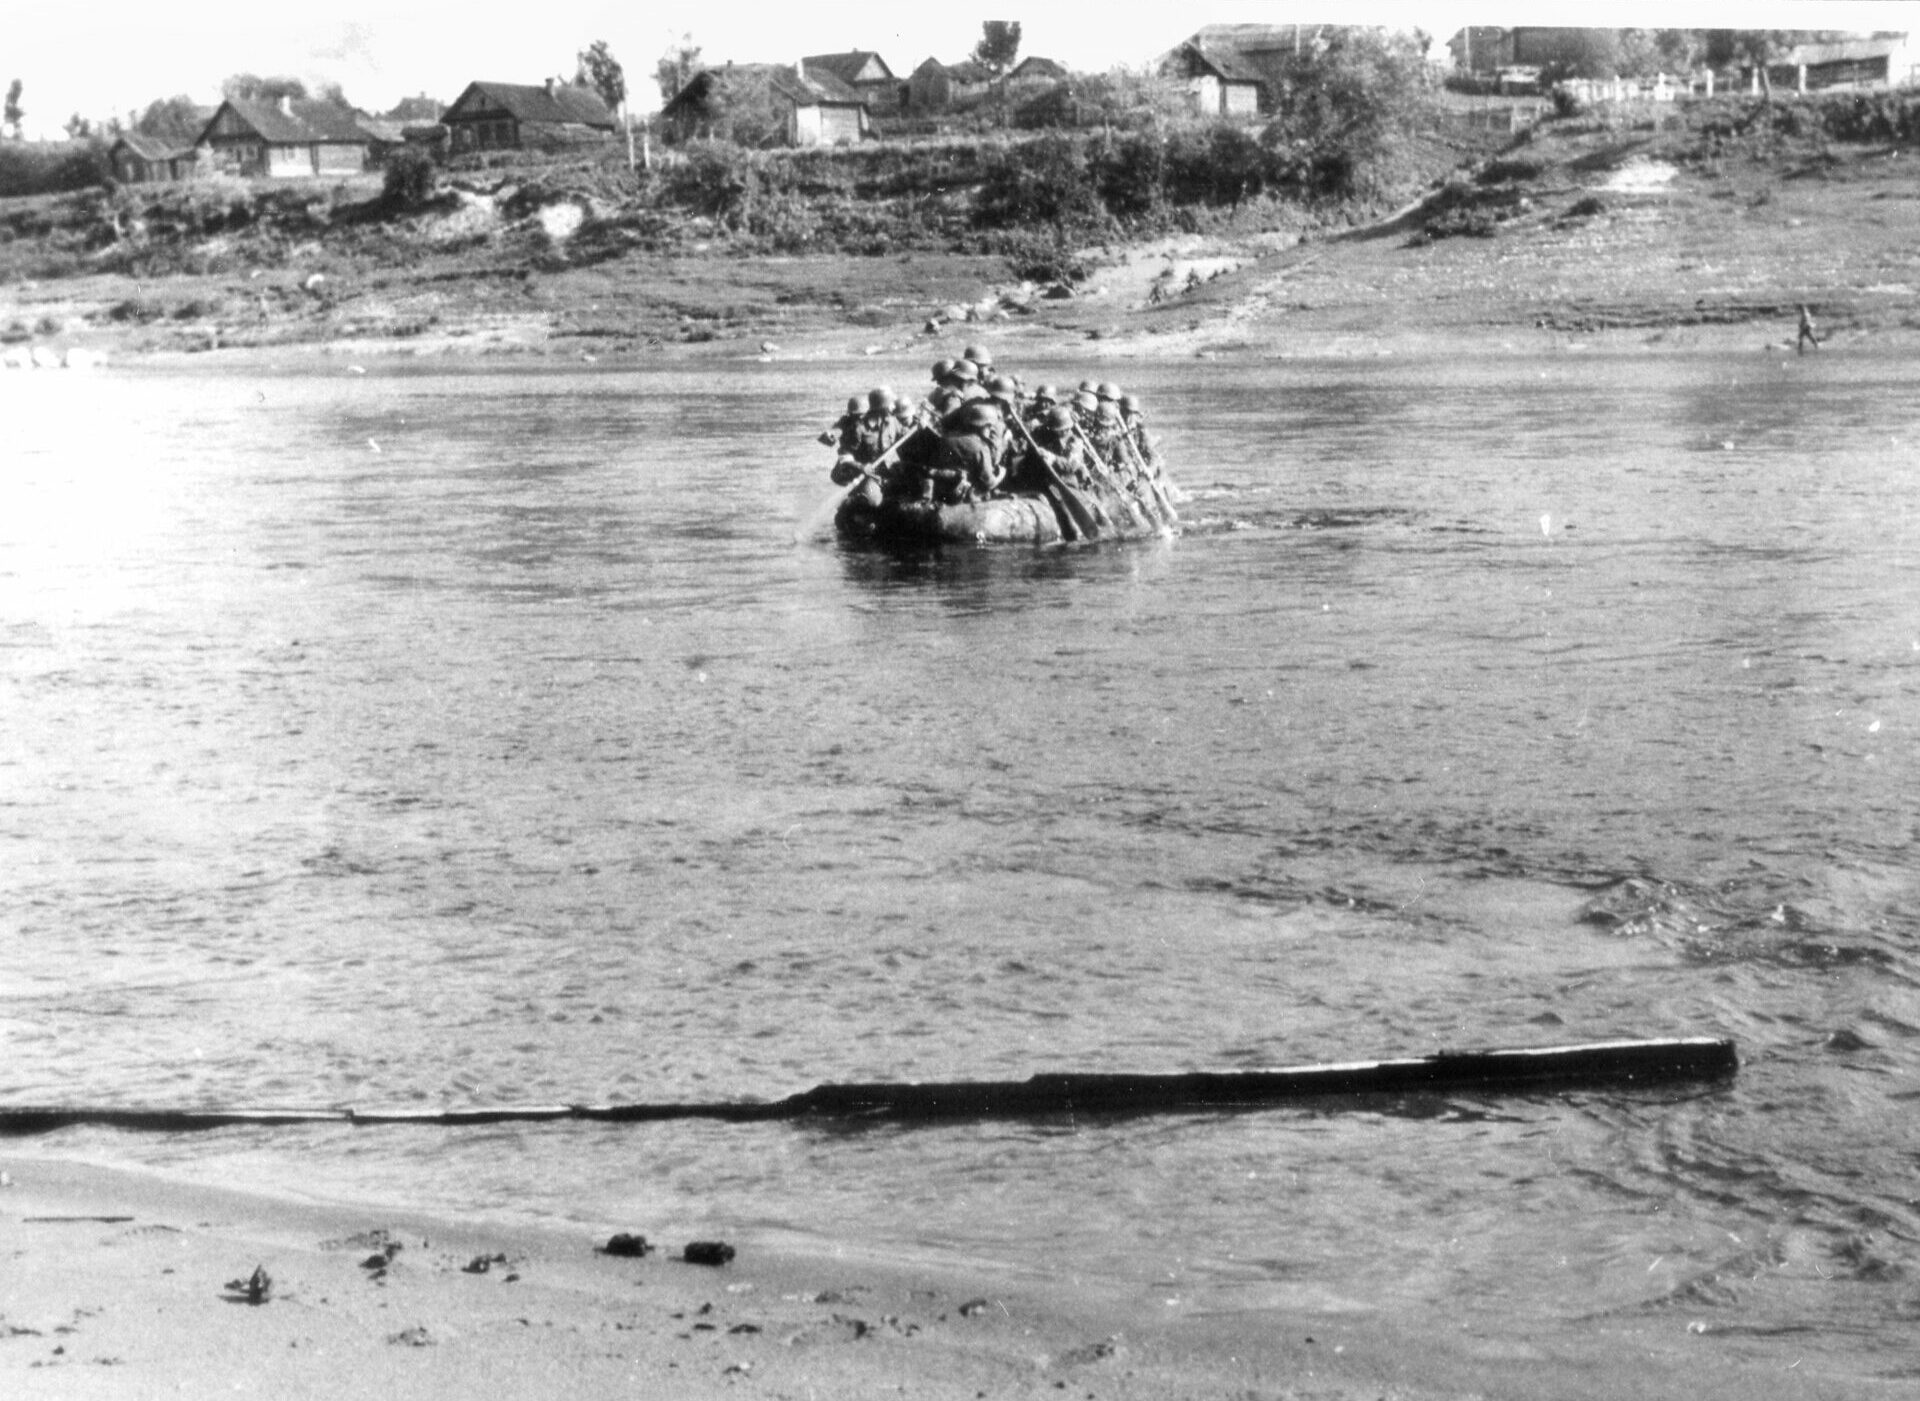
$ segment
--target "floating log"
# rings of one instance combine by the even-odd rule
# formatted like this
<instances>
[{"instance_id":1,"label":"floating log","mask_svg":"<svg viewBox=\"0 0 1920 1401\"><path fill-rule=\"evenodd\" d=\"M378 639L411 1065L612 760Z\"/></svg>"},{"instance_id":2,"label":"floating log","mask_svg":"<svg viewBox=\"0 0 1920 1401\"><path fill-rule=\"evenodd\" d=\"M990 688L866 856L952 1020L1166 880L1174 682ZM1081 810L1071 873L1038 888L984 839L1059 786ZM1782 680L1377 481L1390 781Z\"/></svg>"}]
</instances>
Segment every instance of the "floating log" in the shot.
<instances>
[{"instance_id":1,"label":"floating log","mask_svg":"<svg viewBox=\"0 0 1920 1401\"><path fill-rule=\"evenodd\" d=\"M1020 1081L887 1082L825 1085L773 1102L655 1103L430 1109L185 1109L0 1106L0 1135L25 1135L85 1124L149 1132L187 1132L238 1126L341 1123L359 1126L414 1125L451 1126L568 1120L635 1123L695 1118L748 1122L830 1119L920 1121L1081 1114L1119 1116L1178 1112L1243 1111L1302 1101L1443 1095L1484 1095L1596 1089L1629 1089L1730 1078L1739 1066L1734 1044L1721 1038L1610 1041L1559 1047L1443 1052L1421 1057L1256 1070L1175 1074L1045 1073Z\"/></svg>"}]
</instances>

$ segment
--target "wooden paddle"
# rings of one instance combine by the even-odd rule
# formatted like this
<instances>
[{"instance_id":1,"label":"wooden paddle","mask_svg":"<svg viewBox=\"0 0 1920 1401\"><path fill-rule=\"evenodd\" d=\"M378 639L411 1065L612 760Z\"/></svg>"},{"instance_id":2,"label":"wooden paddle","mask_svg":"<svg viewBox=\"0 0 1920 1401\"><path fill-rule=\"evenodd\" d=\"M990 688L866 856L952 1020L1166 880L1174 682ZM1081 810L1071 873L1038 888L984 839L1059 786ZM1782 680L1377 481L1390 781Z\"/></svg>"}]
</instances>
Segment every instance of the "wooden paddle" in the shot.
<instances>
[{"instance_id":1,"label":"wooden paddle","mask_svg":"<svg viewBox=\"0 0 1920 1401\"><path fill-rule=\"evenodd\" d=\"M1120 437L1133 464L1137 479L1144 479L1150 492L1169 526L1178 526L1179 520L1170 497L1148 466L1133 439L1130 427L1124 427Z\"/></svg>"},{"instance_id":2,"label":"wooden paddle","mask_svg":"<svg viewBox=\"0 0 1920 1401\"><path fill-rule=\"evenodd\" d=\"M1063 533L1069 541L1099 538L1100 524L1086 506L1060 477L1048 460L1048 454L1035 441L1023 421L1016 414L1007 416L1026 442L1048 483L1046 494L1061 518Z\"/></svg>"},{"instance_id":3,"label":"wooden paddle","mask_svg":"<svg viewBox=\"0 0 1920 1401\"><path fill-rule=\"evenodd\" d=\"M922 431L924 426L917 424L870 464L856 464L860 472L834 496L827 500L796 533L796 539L807 539L837 513L854 491L874 477L876 469L889 465L906 443Z\"/></svg>"},{"instance_id":4,"label":"wooden paddle","mask_svg":"<svg viewBox=\"0 0 1920 1401\"><path fill-rule=\"evenodd\" d=\"M1075 434L1094 463L1100 478L1118 500L1128 505L1130 511L1136 510L1136 506L1115 476L1111 468L1094 447L1076 421L1073 426ZM1149 524L1155 524L1142 507L1136 513Z\"/></svg>"}]
</instances>

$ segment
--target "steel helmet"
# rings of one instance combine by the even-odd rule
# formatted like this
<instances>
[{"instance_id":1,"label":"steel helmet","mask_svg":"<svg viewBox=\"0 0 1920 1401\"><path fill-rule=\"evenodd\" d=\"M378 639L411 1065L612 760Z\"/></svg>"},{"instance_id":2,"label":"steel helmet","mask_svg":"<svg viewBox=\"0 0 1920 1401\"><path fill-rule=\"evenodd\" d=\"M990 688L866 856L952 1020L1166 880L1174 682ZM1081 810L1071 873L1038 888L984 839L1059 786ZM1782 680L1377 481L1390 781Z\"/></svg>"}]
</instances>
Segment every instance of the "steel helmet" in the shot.
<instances>
[{"instance_id":1,"label":"steel helmet","mask_svg":"<svg viewBox=\"0 0 1920 1401\"><path fill-rule=\"evenodd\" d=\"M1046 427L1061 433L1065 433L1071 430L1074 424L1073 410L1065 405L1057 405L1049 410L1042 421Z\"/></svg>"},{"instance_id":2,"label":"steel helmet","mask_svg":"<svg viewBox=\"0 0 1920 1401\"><path fill-rule=\"evenodd\" d=\"M847 414L858 415L862 413L866 406L858 395L850 397L847 402Z\"/></svg>"},{"instance_id":3,"label":"steel helmet","mask_svg":"<svg viewBox=\"0 0 1920 1401\"><path fill-rule=\"evenodd\" d=\"M1048 384L1042 384L1035 389L1032 398L1038 404L1044 404L1051 405L1057 403L1059 398L1059 393L1055 386Z\"/></svg>"},{"instance_id":4,"label":"steel helmet","mask_svg":"<svg viewBox=\"0 0 1920 1401\"><path fill-rule=\"evenodd\" d=\"M976 383L979 377L977 365L969 359L963 358L953 363L948 377L966 383Z\"/></svg>"},{"instance_id":5,"label":"steel helmet","mask_svg":"<svg viewBox=\"0 0 1920 1401\"><path fill-rule=\"evenodd\" d=\"M1013 397L1017 392L1017 387L1012 377L1002 374L995 374L986 381L986 387L989 393L996 397Z\"/></svg>"},{"instance_id":6,"label":"steel helmet","mask_svg":"<svg viewBox=\"0 0 1920 1401\"><path fill-rule=\"evenodd\" d=\"M1092 393L1096 392L1096 383L1090 380L1082 380L1077 387L1077 392L1084 393Z\"/></svg>"},{"instance_id":7,"label":"steel helmet","mask_svg":"<svg viewBox=\"0 0 1920 1401\"><path fill-rule=\"evenodd\" d=\"M1097 410L1099 402L1093 393L1086 391L1082 391L1074 396L1072 403L1073 408L1085 413L1091 413Z\"/></svg>"},{"instance_id":8,"label":"steel helmet","mask_svg":"<svg viewBox=\"0 0 1920 1401\"><path fill-rule=\"evenodd\" d=\"M990 366L992 362L991 356L982 346L972 345L966 348L963 353L964 358L971 361L978 366Z\"/></svg>"},{"instance_id":9,"label":"steel helmet","mask_svg":"<svg viewBox=\"0 0 1920 1401\"><path fill-rule=\"evenodd\" d=\"M876 411L890 411L895 405L895 397L891 389L885 386L878 386L869 391L867 398L869 407Z\"/></svg>"},{"instance_id":10,"label":"steel helmet","mask_svg":"<svg viewBox=\"0 0 1920 1401\"><path fill-rule=\"evenodd\" d=\"M940 359L933 364L930 377L936 382L944 380L952 373L954 362L949 359Z\"/></svg>"},{"instance_id":11,"label":"steel helmet","mask_svg":"<svg viewBox=\"0 0 1920 1401\"><path fill-rule=\"evenodd\" d=\"M1102 400L1119 400L1121 393L1120 386L1111 382L1101 382L1096 389L1097 397Z\"/></svg>"},{"instance_id":12,"label":"steel helmet","mask_svg":"<svg viewBox=\"0 0 1920 1401\"><path fill-rule=\"evenodd\" d=\"M1123 412L1138 415L1142 410L1142 404L1138 395L1130 392L1121 395L1119 402Z\"/></svg>"}]
</instances>

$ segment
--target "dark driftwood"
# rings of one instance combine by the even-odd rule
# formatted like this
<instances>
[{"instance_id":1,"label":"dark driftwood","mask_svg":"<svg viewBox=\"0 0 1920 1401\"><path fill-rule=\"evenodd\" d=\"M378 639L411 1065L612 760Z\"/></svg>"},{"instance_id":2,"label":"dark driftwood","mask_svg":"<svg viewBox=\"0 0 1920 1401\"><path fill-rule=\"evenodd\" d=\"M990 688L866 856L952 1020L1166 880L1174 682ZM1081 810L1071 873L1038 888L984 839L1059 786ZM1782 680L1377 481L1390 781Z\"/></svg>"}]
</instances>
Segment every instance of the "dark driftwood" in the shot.
<instances>
[{"instance_id":1,"label":"dark driftwood","mask_svg":"<svg viewBox=\"0 0 1920 1401\"><path fill-rule=\"evenodd\" d=\"M1422 1057L1265 1070L1166 1074L1040 1074L1023 1081L827 1084L779 1101L499 1107L450 1110L257 1109L249 1110L0 1106L0 1134L32 1134L83 1124L146 1131L179 1132L238 1126L318 1123L466 1125L564 1120L644 1122L697 1117L739 1122L816 1119L913 1121L1078 1114L1114 1115L1245 1110L1301 1101L1384 1096L1479 1095L1593 1089L1628 1089L1730 1078L1739 1065L1732 1042L1708 1037L1595 1043L1574 1046L1442 1053Z\"/></svg>"}]
</instances>

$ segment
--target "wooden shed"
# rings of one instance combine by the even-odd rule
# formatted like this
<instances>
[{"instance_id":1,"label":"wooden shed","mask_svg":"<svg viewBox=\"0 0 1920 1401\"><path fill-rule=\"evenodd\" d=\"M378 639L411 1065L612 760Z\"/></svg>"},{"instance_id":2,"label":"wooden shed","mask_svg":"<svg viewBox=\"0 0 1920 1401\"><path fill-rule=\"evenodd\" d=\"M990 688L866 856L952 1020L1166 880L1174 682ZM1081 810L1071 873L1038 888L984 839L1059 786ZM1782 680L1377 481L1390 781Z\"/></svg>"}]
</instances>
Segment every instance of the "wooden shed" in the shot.
<instances>
[{"instance_id":1,"label":"wooden shed","mask_svg":"<svg viewBox=\"0 0 1920 1401\"><path fill-rule=\"evenodd\" d=\"M1028 93L1067 81L1070 75L1065 66L1053 59L1037 56L1030 56L1022 60L1007 73L1005 80L1007 87L1015 92Z\"/></svg>"},{"instance_id":2,"label":"wooden shed","mask_svg":"<svg viewBox=\"0 0 1920 1401\"><path fill-rule=\"evenodd\" d=\"M550 79L538 86L479 81L470 83L439 119L449 129L451 150L456 153L502 149L542 148L605 141L613 136L619 123L595 90Z\"/></svg>"},{"instance_id":3,"label":"wooden shed","mask_svg":"<svg viewBox=\"0 0 1920 1401\"><path fill-rule=\"evenodd\" d=\"M197 163L195 149L190 146L183 147L139 132L127 132L118 137L109 149L108 158L114 178L124 184L160 182L182 179L192 175Z\"/></svg>"},{"instance_id":4,"label":"wooden shed","mask_svg":"<svg viewBox=\"0 0 1920 1401\"><path fill-rule=\"evenodd\" d=\"M276 101L227 98L217 109L196 143L212 167L243 176L288 177L353 174L365 169L373 137L361 126L361 114L333 103L283 97Z\"/></svg>"},{"instance_id":5,"label":"wooden shed","mask_svg":"<svg viewBox=\"0 0 1920 1401\"><path fill-rule=\"evenodd\" d=\"M1198 112L1209 116L1252 117L1260 111L1261 74L1236 54L1210 49L1189 41L1162 60L1161 69L1166 76L1186 81L1190 98Z\"/></svg>"},{"instance_id":6,"label":"wooden shed","mask_svg":"<svg viewBox=\"0 0 1920 1401\"><path fill-rule=\"evenodd\" d=\"M986 67L970 59L954 64L945 64L929 56L908 78L908 109L917 114L931 114L970 107L984 100L991 90L992 74Z\"/></svg>"},{"instance_id":7,"label":"wooden shed","mask_svg":"<svg viewBox=\"0 0 1920 1401\"><path fill-rule=\"evenodd\" d=\"M1920 55L1906 34L1897 35L1794 47L1769 64L1769 78L1774 87L1791 87L1798 90L1899 88L1913 86L1920 77Z\"/></svg>"},{"instance_id":8,"label":"wooden shed","mask_svg":"<svg viewBox=\"0 0 1920 1401\"><path fill-rule=\"evenodd\" d=\"M833 145L859 141L869 134L868 112L862 96L830 73L812 69L804 63L797 65L729 64L696 72L660 113L665 124L678 140L711 134L724 119L729 89L754 89L763 85L782 113L785 143L794 146Z\"/></svg>"},{"instance_id":9,"label":"wooden shed","mask_svg":"<svg viewBox=\"0 0 1920 1401\"><path fill-rule=\"evenodd\" d=\"M902 104L904 86L879 54L871 51L847 51L849 52L803 56L800 66L807 74L830 74L860 96L870 114L896 112Z\"/></svg>"}]
</instances>

